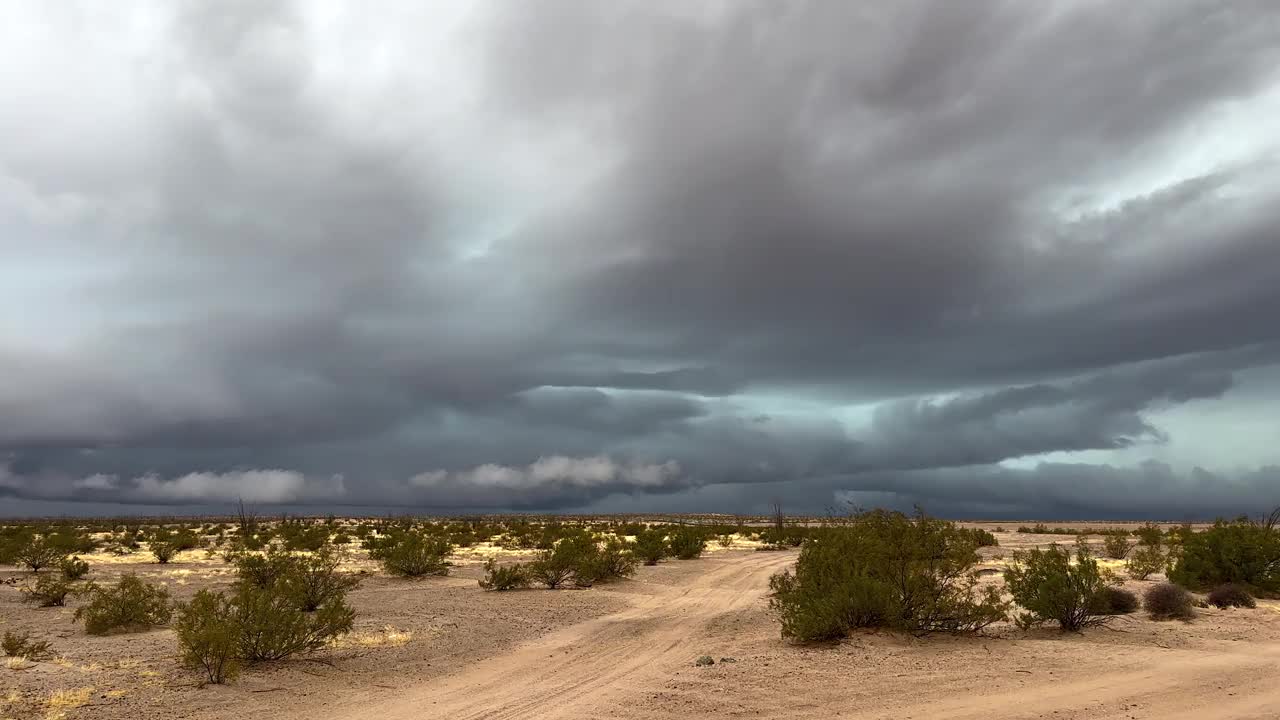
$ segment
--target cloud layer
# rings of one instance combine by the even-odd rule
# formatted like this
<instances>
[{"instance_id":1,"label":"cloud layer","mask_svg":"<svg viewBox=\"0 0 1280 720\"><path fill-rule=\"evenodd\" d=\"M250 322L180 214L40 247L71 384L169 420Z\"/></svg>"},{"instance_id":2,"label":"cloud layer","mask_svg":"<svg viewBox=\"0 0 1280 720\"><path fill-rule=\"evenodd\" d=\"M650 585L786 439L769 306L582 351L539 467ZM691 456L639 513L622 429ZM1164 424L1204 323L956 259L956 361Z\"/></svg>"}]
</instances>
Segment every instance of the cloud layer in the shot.
<instances>
[{"instance_id":1,"label":"cloud layer","mask_svg":"<svg viewBox=\"0 0 1280 720\"><path fill-rule=\"evenodd\" d=\"M1264 120L1280 112L1280 28L1267 5L903 2L876 8L798 0L661 4L551 0L532 8L493 3L278 4L138 1L111 11L38 5L6 7L0 20L0 66L22 69L0 79L0 375L0 497L66 503L214 504L253 493L254 502L464 508L759 510L776 496L810 510L862 492L912 498L942 512L1177 513L1218 500L1266 504L1279 455L1258 424L1280 393L1280 226L1280 138Z\"/></svg>"}]
</instances>

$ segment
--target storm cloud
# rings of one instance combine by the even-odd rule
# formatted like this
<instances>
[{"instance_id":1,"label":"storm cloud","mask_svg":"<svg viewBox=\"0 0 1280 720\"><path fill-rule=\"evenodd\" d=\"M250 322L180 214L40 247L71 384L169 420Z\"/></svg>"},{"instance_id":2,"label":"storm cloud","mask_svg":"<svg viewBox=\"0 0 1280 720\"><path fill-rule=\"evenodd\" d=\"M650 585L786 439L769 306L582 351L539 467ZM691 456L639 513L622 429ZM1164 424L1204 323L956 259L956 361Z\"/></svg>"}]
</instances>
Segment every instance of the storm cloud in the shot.
<instances>
[{"instance_id":1,"label":"storm cloud","mask_svg":"<svg viewBox=\"0 0 1280 720\"><path fill-rule=\"evenodd\" d=\"M1280 393L1280 135L1267 120L1280 114L1280 22L1268 3L906 2L864 5L804 1L451 3L133 2L101 7L16 2L0 13L0 168L0 502L64 509L233 503L463 509L759 511L777 498L800 510L846 501L918 502L941 514L1168 516L1241 511L1276 501L1276 408Z\"/></svg>"}]
</instances>

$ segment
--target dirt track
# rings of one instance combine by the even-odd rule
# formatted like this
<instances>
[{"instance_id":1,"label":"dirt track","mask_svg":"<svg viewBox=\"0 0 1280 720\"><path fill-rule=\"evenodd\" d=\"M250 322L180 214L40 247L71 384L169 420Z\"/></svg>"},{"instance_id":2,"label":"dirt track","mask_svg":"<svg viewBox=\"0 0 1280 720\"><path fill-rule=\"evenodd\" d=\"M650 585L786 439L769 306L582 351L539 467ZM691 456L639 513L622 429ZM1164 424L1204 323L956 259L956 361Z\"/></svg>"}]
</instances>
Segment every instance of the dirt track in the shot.
<instances>
[{"instance_id":1,"label":"dirt track","mask_svg":"<svg viewBox=\"0 0 1280 720\"><path fill-rule=\"evenodd\" d=\"M368 704L344 708L323 718L405 720L412 718L680 718L710 716L785 718L1039 718L1072 719L1168 718L1207 719L1280 718L1280 624L1275 609L1205 613L1194 624L1158 623L1134 617L1119 620L1114 630L1095 630L1082 637L1001 629L987 638L913 640L872 633L835 646L796 649L781 642L763 601L769 576L794 561L794 553L734 553L703 560L700 573L680 573L673 583L637 581L641 588L627 609L556 631L508 652ZM712 647L742 653L741 662L694 669L692 660Z\"/></svg>"}]
</instances>

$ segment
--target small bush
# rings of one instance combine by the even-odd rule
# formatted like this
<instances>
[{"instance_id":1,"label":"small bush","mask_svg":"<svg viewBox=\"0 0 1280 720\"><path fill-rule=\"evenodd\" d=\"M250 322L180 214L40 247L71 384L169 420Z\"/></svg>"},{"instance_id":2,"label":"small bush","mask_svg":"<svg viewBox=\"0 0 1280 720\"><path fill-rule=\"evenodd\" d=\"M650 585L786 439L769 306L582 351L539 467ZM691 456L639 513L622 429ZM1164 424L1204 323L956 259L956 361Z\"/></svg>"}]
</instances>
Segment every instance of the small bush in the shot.
<instances>
[{"instance_id":1,"label":"small bush","mask_svg":"<svg viewBox=\"0 0 1280 720\"><path fill-rule=\"evenodd\" d=\"M1152 523L1148 522L1134 531L1141 543L1149 547L1158 548L1163 544L1164 534L1160 527Z\"/></svg>"},{"instance_id":2,"label":"small bush","mask_svg":"<svg viewBox=\"0 0 1280 720\"><path fill-rule=\"evenodd\" d=\"M921 635L935 632L972 633L1005 617L1007 607L993 586L979 593L972 567L978 562L975 540L952 524L918 515L914 519L896 512L876 511L858 514L851 525L823 529L803 544L794 572L786 571L771 578L771 608L778 612L784 637L804 641L839 638L858 627L882 627Z\"/></svg>"},{"instance_id":3,"label":"small bush","mask_svg":"<svg viewBox=\"0 0 1280 720\"><path fill-rule=\"evenodd\" d=\"M1114 559L1123 559L1129 554L1130 546L1127 533L1116 532L1105 535L1103 539L1103 546L1105 555L1109 558Z\"/></svg>"},{"instance_id":4,"label":"small bush","mask_svg":"<svg viewBox=\"0 0 1280 720\"><path fill-rule=\"evenodd\" d=\"M650 566L655 565L671 553L664 533L658 529L650 528L641 530L636 533L632 549L635 556L645 564Z\"/></svg>"},{"instance_id":5,"label":"small bush","mask_svg":"<svg viewBox=\"0 0 1280 720\"><path fill-rule=\"evenodd\" d=\"M1134 549L1126 563L1126 571L1130 577L1140 580L1145 580L1151 575L1162 571L1165 567L1167 559L1160 546L1144 545Z\"/></svg>"},{"instance_id":6,"label":"small bush","mask_svg":"<svg viewBox=\"0 0 1280 720\"><path fill-rule=\"evenodd\" d=\"M184 665L192 669L202 672L208 683L221 684L238 675L240 665L238 655L241 635L235 607L223 594L201 589L190 603L179 606L175 629Z\"/></svg>"},{"instance_id":7,"label":"small bush","mask_svg":"<svg viewBox=\"0 0 1280 720\"><path fill-rule=\"evenodd\" d=\"M679 559L685 560L698 558L705 549L706 537L701 530L691 527L681 527L672 533L668 541L672 555Z\"/></svg>"},{"instance_id":8,"label":"small bush","mask_svg":"<svg viewBox=\"0 0 1280 720\"><path fill-rule=\"evenodd\" d=\"M1280 531L1246 521L1220 522L1204 532L1179 532L1180 550L1168 578L1173 582L1195 588L1208 588L1227 583L1240 584L1270 592L1280 592Z\"/></svg>"},{"instance_id":9,"label":"small bush","mask_svg":"<svg viewBox=\"0 0 1280 720\"><path fill-rule=\"evenodd\" d=\"M961 528L960 532L967 534L974 542L977 547L996 547L999 545L998 540L992 532L979 528Z\"/></svg>"},{"instance_id":10,"label":"small bush","mask_svg":"<svg viewBox=\"0 0 1280 720\"><path fill-rule=\"evenodd\" d=\"M76 581L85 577L88 573L90 569L88 563L76 556L66 558L58 565L63 578L68 581Z\"/></svg>"},{"instance_id":11,"label":"small bush","mask_svg":"<svg viewBox=\"0 0 1280 720\"><path fill-rule=\"evenodd\" d=\"M1233 607L1256 608L1256 601L1246 588L1235 584L1227 583L1216 587L1208 593L1207 602L1215 607L1222 609Z\"/></svg>"},{"instance_id":12,"label":"small bush","mask_svg":"<svg viewBox=\"0 0 1280 720\"><path fill-rule=\"evenodd\" d=\"M1139 608L1140 604L1137 594L1121 588L1109 586L1104 588L1094 596L1094 601L1092 609L1097 615L1117 615L1134 613Z\"/></svg>"},{"instance_id":13,"label":"small bush","mask_svg":"<svg viewBox=\"0 0 1280 720\"><path fill-rule=\"evenodd\" d=\"M171 616L170 595L164 587L147 584L135 575L129 574L121 577L117 585L113 587L91 585L85 590L90 602L76 611L74 619L84 622L86 632L95 635L101 635L116 631L136 631L167 624Z\"/></svg>"},{"instance_id":14,"label":"small bush","mask_svg":"<svg viewBox=\"0 0 1280 720\"><path fill-rule=\"evenodd\" d=\"M552 549L542 551L538 557L526 567L531 581L545 585L549 589L558 589L573 580L578 566L579 558L571 551L571 547L562 542Z\"/></svg>"},{"instance_id":15,"label":"small bush","mask_svg":"<svg viewBox=\"0 0 1280 720\"><path fill-rule=\"evenodd\" d=\"M231 553L226 556L227 560L235 565L240 581L262 588L271 586L296 569L298 558L286 552L270 548L267 552L261 554L253 553Z\"/></svg>"},{"instance_id":16,"label":"small bush","mask_svg":"<svg viewBox=\"0 0 1280 720\"><path fill-rule=\"evenodd\" d=\"M351 630L355 611L340 597L333 597L311 614L298 609L295 597L281 584L266 588L260 588L250 584L241 584L230 602L234 610L234 621L239 630L237 655L241 658L251 662L283 659L292 655L318 649L334 638Z\"/></svg>"},{"instance_id":17,"label":"small bush","mask_svg":"<svg viewBox=\"0 0 1280 720\"><path fill-rule=\"evenodd\" d=\"M527 568L524 564L498 565L494 559L490 557L485 564L485 577L479 580L479 586L485 590L500 591L507 591L529 587L532 581Z\"/></svg>"},{"instance_id":18,"label":"small bush","mask_svg":"<svg viewBox=\"0 0 1280 720\"><path fill-rule=\"evenodd\" d=\"M65 606L65 597L73 591L73 585L61 576L49 575L42 575L37 577L34 586L28 586L21 590L24 602L36 605L40 607L60 607Z\"/></svg>"},{"instance_id":19,"label":"small bush","mask_svg":"<svg viewBox=\"0 0 1280 720\"><path fill-rule=\"evenodd\" d=\"M28 536L11 551L13 561L20 566L24 566L34 572L38 572L44 568L58 565L69 553L58 543L51 538L45 537Z\"/></svg>"},{"instance_id":20,"label":"small bush","mask_svg":"<svg viewBox=\"0 0 1280 720\"><path fill-rule=\"evenodd\" d=\"M575 573L575 581L581 584L604 583L629 577L635 573L636 560L631 550L626 543L616 538L610 537L601 548L592 540L588 540L581 549Z\"/></svg>"},{"instance_id":21,"label":"small bush","mask_svg":"<svg viewBox=\"0 0 1280 720\"><path fill-rule=\"evenodd\" d=\"M1195 617L1192 597L1188 591L1180 586L1172 583L1161 583L1150 588L1145 592L1143 607L1152 619L1160 620L1171 619L1189 620Z\"/></svg>"},{"instance_id":22,"label":"small bush","mask_svg":"<svg viewBox=\"0 0 1280 720\"><path fill-rule=\"evenodd\" d=\"M390 542L375 547L370 553L371 557L381 562L388 573L399 577L421 577L431 575L447 575L450 564L446 558L452 551L452 546L445 539L425 536L415 532L403 532L391 537Z\"/></svg>"},{"instance_id":23,"label":"small bush","mask_svg":"<svg viewBox=\"0 0 1280 720\"><path fill-rule=\"evenodd\" d=\"M176 546L170 542L165 540L152 540L149 544L149 549L158 564L168 564L177 552Z\"/></svg>"},{"instance_id":24,"label":"small bush","mask_svg":"<svg viewBox=\"0 0 1280 720\"><path fill-rule=\"evenodd\" d=\"M29 633L18 634L7 630L0 640L0 647L9 657L21 658L32 660L36 660L49 654L50 642L32 640Z\"/></svg>"},{"instance_id":25,"label":"small bush","mask_svg":"<svg viewBox=\"0 0 1280 720\"><path fill-rule=\"evenodd\" d=\"M359 584L359 579L339 571L339 558L337 554L326 547L309 556L297 557L283 577L286 589L295 599L296 607L305 612L314 612L335 597L341 599Z\"/></svg>"},{"instance_id":26,"label":"small bush","mask_svg":"<svg viewBox=\"0 0 1280 720\"><path fill-rule=\"evenodd\" d=\"M1095 559L1082 549L1077 549L1074 564L1070 552L1053 544L1048 549L1033 549L1026 553L1015 553L1013 565L1003 573L1006 585L1015 602L1027 610L1014 618L1017 624L1024 629L1049 622L1057 622L1063 631L1078 631L1086 627L1100 625L1106 622L1107 617L1098 611L1099 603L1097 597L1108 585Z\"/></svg>"}]
</instances>

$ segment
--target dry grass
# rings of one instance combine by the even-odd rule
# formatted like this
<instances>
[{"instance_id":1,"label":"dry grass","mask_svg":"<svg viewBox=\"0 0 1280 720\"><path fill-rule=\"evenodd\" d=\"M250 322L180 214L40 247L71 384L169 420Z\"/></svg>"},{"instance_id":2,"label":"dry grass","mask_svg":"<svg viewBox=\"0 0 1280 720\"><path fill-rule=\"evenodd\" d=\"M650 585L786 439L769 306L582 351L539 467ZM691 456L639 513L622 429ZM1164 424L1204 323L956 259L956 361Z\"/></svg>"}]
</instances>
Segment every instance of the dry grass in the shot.
<instances>
[{"instance_id":1,"label":"dry grass","mask_svg":"<svg viewBox=\"0 0 1280 720\"><path fill-rule=\"evenodd\" d=\"M402 631L390 625L386 625L381 630L373 631L353 632L335 640L332 644L336 648L351 647L372 648L379 647L398 647L406 644L413 638L413 633L409 631Z\"/></svg>"},{"instance_id":2,"label":"dry grass","mask_svg":"<svg viewBox=\"0 0 1280 720\"><path fill-rule=\"evenodd\" d=\"M32 666L33 664L25 658L19 657L8 657L5 662L6 669L17 671L24 670Z\"/></svg>"},{"instance_id":3,"label":"dry grass","mask_svg":"<svg viewBox=\"0 0 1280 720\"><path fill-rule=\"evenodd\" d=\"M55 720L65 717L67 711L85 706L91 699L94 688L89 687L56 691L51 694L45 703L47 709L46 720Z\"/></svg>"}]
</instances>

